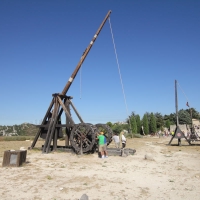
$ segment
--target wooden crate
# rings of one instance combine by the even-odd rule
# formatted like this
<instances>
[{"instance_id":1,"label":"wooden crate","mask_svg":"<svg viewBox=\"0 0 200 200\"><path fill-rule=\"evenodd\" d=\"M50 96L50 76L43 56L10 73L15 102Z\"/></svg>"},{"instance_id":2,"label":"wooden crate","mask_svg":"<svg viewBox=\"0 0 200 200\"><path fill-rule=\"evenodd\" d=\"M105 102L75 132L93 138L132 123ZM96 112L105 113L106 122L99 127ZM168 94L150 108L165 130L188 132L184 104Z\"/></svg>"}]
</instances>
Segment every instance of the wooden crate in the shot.
<instances>
[{"instance_id":1,"label":"wooden crate","mask_svg":"<svg viewBox=\"0 0 200 200\"><path fill-rule=\"evenodd\" d=\"M17 167L21 166L25 161L26 163L26 160L27 150L18 150L14 151L6 150L8 151L4 151L4 155L3 160L2 167Z\"/></svg>"}]
</instances>

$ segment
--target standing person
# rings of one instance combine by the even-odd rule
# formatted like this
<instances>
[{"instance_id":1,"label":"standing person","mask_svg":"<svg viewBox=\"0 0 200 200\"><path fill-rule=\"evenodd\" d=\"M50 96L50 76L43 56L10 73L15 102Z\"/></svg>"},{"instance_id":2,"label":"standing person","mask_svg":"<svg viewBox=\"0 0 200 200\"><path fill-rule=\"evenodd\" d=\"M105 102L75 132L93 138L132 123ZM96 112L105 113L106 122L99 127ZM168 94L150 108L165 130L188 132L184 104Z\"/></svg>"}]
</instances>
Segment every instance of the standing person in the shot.
<instances>
[{"instance_id":1,"label":"standing person","mask_svg":"<svg viewBox=\"0 0 200 200\"><path fill-rule=\"evenodd\" d=\"M106 151L107 142L105 145L105 136L103 134L105 133L101 132L100 131L100 135L98 135L98 137L99 143L98 141L99 147L99 151L101 154L101 158L107 158L108 157L107 154L107 149ZM105 156L104 154L105 152Z\"/></svg>"},{"instance_id":2,"label":"standing person","mask_svg":"<svg viewBox=\"0 0 200 200\"><path fill-rule=\"evenodd\" d=\"M122 149L125 148L126 144L126 139L124 135L124 132L122 132L121 139L122 145Z\"/></svg>"},{"instance_id":3,"label":"standing person","mask_svg":"<svg viewBox=\"0 0 200 200\"><path fill-rule=\"evenodd\" d=\"M112 139L115 143L115 147L118 148L120 148L120 142L119 137L115 132L114 135L112 138Z\"/></svg>"}]
</instances>

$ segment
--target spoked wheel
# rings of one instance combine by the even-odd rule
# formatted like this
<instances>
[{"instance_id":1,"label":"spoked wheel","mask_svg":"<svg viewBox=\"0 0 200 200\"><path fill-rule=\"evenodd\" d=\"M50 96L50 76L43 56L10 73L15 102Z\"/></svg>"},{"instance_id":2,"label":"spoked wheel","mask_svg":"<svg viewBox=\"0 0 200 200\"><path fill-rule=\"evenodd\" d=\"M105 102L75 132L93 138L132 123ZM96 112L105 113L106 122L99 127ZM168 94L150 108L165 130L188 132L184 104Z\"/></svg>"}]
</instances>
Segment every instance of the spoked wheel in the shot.
<instances>
[{"instance_id":1,"label":"spoked wheel","mask_svg":"<svg viewBox=\"0 0 200 200\"><path fill-rule=\"evenodd\" d=\"M99 131L100 132L104 132L104 136L105 136L107 141L107 145L109 145L112 141L113 131L112 130L108 125L104 124L97 124L95 125Z\"/></svg>"},{"instance_id":2,"label":"spoked wheel","mask_svg":"<svg viewBox=\"0 0 200 200\"><path fill-rule=\"evenodd\" d=\"M81 152L81 140L82 142L82 152L85 153L93 150L95 143L95 131L91 124L79 123L81 124L76 124L72 130L70 136L70 142L76 153L77 151L77 153Z\"/></svg>"}]
</instances>

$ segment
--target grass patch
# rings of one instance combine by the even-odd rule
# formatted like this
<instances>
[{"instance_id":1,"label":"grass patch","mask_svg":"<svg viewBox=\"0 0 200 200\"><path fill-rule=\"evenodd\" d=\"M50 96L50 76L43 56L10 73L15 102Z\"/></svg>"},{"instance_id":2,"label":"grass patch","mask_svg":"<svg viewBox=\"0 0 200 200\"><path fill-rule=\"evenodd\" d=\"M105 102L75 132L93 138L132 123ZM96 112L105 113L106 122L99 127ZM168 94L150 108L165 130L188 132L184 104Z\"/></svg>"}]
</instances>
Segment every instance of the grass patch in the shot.
<instances>
[{"instance_id":1,"label":"grass patch","mask_svg":"<svg viewBox=\"0 0 200 200\"><path fill-rule=\"evenodd\" d=\"M36 137L32 136L7 136L9 137L5 136L4 137L0 137L0 141L19 141L32 140Z\"/></svg>"},{"instance_id":2,"label":"grass patch","mask_svg":"<svg viewBox=\"0 0 200 200\"><path fill-rule=\"evenodd\" d=\"M53 179L49 174L47 177L48 180L52 180Z\"/></svg>"}]
</instances>

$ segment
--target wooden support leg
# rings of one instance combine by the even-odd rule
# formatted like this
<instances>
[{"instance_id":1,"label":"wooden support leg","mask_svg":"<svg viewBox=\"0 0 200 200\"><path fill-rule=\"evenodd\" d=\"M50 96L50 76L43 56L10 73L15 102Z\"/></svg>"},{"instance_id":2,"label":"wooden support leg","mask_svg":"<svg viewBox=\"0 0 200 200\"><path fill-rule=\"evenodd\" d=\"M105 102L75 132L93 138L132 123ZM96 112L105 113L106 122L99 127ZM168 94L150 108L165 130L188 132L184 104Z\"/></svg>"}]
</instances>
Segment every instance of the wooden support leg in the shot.
<instances>
[{"instance_id":1,"label":"wooden support leg","mask_svg":"<svg viewBox=\"0 0 200 200\"><path fill-rule=\"evenodd\" d=\"M174 137L174 134L171 138L171 139L168 144L169 145L170 145Z\"/></svg>"},{"instance_id":2,"label":"wooden support leg","mask_svg":"<svg viewBox=\"0 0 200 200\"><path fill-rule=\"evenodd\" d=\"M57 149L57 140L59 132L59 128L56 128L54 135L53 146L53 151L56 151Z\"/></svg>"},{"instance_id":3,"label":"wooden support leg","mask_svg":"<svg viewBox=\"0 0 200 200\"><path fill-rule=\"evenodd\" d=\"M182 139L178 138L178 146L181 146L181 140Z\"/></svg>"},{"instance_id":4,"label":"wooden support leg","mask_svg":"<svg viewBox=\"0 0 200 200\"><path fill-rule=\"evenodd\" d=\"M53 127L53 120L51 119L48 129L47 136L46 134L45 142L43 147L43 151L41 152L45 153L46 151L46 150L50 136L52 125Z\"/></svg>"},{"instance_id":5,"label":"wooden support leg","mask_svg":"<svg viewBox=\"0 0 200 200\"><path fill-rule=\"evenodd\" d=\"M69 133L68 129L70 129L66 127L66 133L65 142L65 146L69 146Z\"/></svg>"},{"instance_id":6,"label":"wooden support leg","mask_svg":"<svg viewBox=\"0 0 200 200\"><path fill-rule=\"evenodd\" d=\"M55 99L55 106L52 119L53 122L51 130L48 141L46 148L46 153L49 153L50 151L50 147L51 143L55 130L55 129L58 119L59 104L56 97Z\"/></svg>"},{"instance_id":7,"label":"wooden support leg","mask_svg":"<svg viewBox=\"0 0 200 200\"><path fill-rule=\"evenodd\" d=\"M51 110L53 106L54 100L53 98L48 109L45 115L41 124L42 125L44 125L47 119L47 117L48 117ZM41 133L41 127L40 129L37 133L34 139L30 148L28 149L32 149L35 145Z\"/></svg>"},{"instance_id":8,"label":"wooden support leg","mask_svg":"<svg viewBox=\"0 0 200 200\"><path fill-rule=\"evenodd\" d=\"M66 112L65 114L66 118L66 124L69 125L71 124L70 120L69 115L71 116L70 108L69 104L70 106L70 101L68 100L65 101L65 106L69 114L68 116ZM70 138L71 128L70 127L66 127L66 131L65 129L66 133L65 142L65 146L69 146L70 144Z\"/></svg>"}]
</instances>

